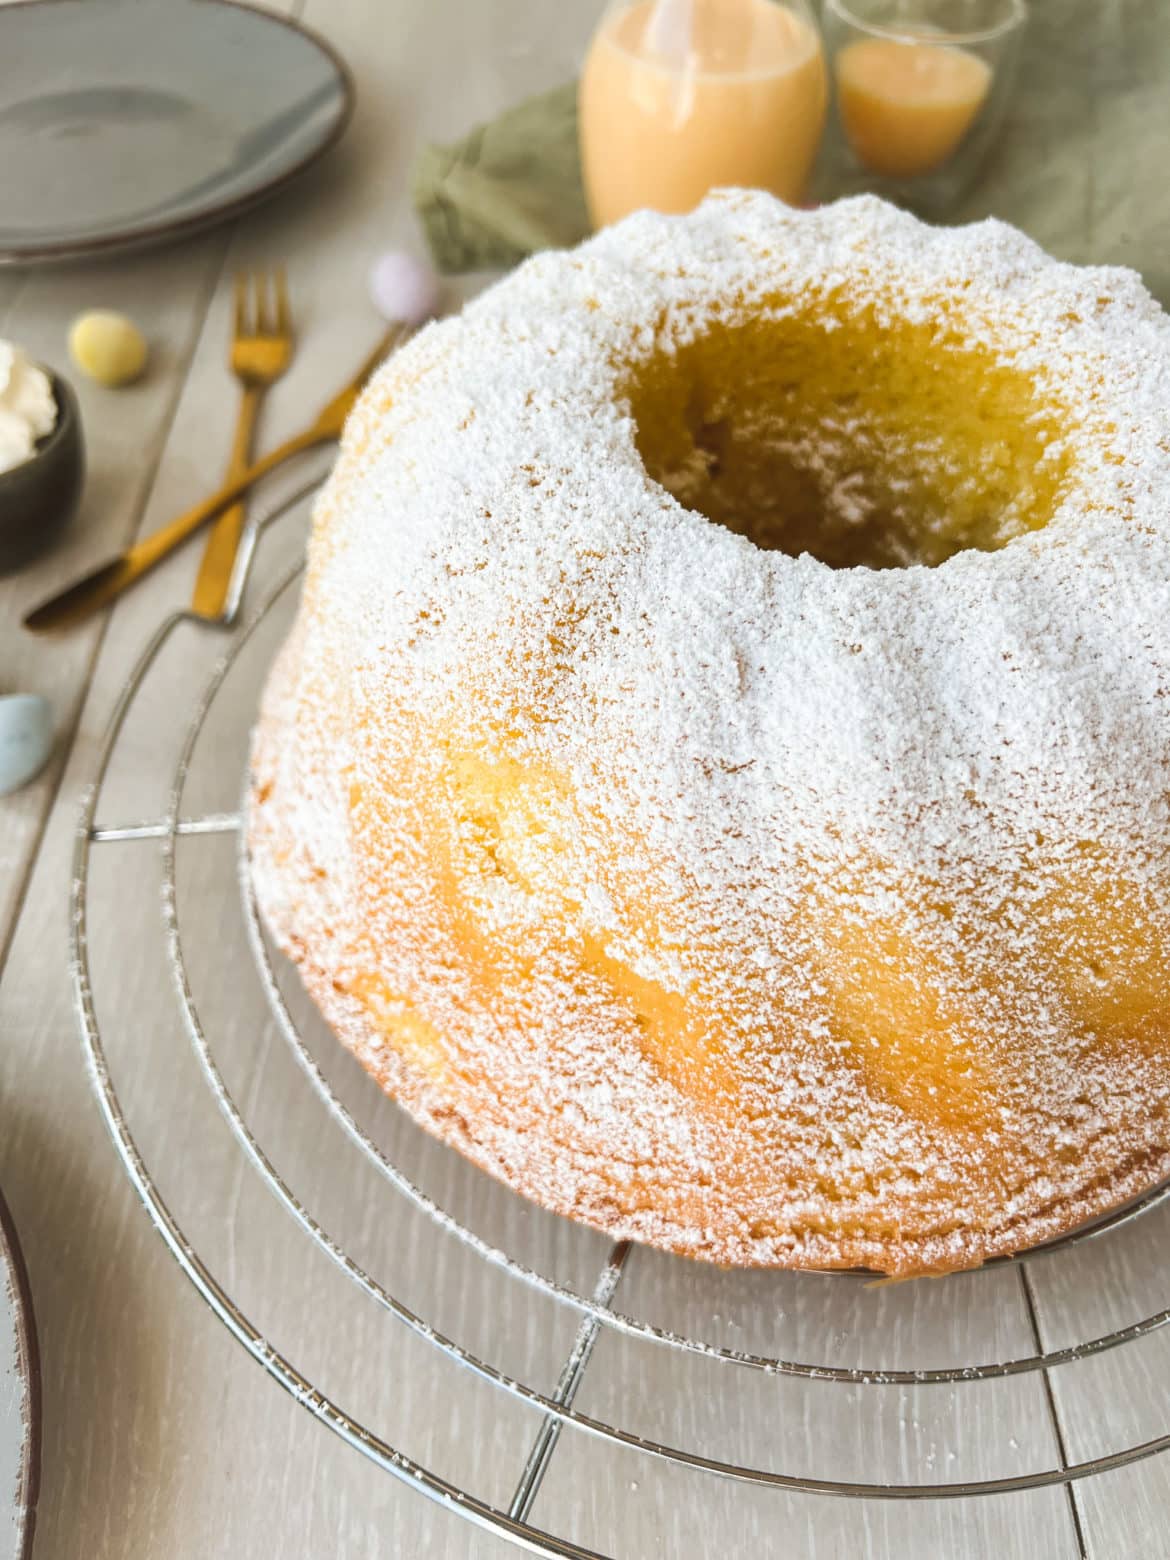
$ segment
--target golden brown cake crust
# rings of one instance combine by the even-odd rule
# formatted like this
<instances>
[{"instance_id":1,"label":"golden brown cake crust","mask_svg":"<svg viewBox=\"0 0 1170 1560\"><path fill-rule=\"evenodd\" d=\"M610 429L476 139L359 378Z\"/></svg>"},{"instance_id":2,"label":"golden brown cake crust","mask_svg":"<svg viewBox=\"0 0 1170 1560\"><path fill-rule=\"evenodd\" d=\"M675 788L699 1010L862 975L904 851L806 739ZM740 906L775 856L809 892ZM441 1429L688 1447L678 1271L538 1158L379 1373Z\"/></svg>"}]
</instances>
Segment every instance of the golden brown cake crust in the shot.
<instances>
[{"instance_id":1,"label":"golden brown cake crust","mask_svg":"<svg viewBox=\"0 0 1170 1560\"><path fill-rule=\"evenodd\" d=\"M719 196L687 220L638 216L572 254L542 257L391 360L358 407L317 513L300 616L266 689L254 747L249 849L260 910L338 1037L417 1120L522 1194L605 1231L726 1264L871 1268L900 1275L957 1269L1061 1235L1170 1175L1170 961L1170 785L1170 328L1130 272L1063 267L998 223L937 234L871 199L795 214L765 196Z\"/></svg>"}]
</instances>

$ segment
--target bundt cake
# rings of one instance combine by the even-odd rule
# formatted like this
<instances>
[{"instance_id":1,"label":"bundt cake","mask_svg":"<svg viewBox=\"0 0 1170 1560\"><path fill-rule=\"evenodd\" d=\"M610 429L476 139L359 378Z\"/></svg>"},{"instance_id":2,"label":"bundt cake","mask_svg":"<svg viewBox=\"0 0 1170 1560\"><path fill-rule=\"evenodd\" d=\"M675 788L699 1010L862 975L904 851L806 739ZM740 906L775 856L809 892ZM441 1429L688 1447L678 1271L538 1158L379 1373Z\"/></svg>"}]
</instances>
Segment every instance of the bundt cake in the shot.
<instances>
[{"instance_id":1,"label":"bundt cake","mask_svg":"<svg viewBox=\"0 0 1170 1560\"><path fill-rule=\"evenodd\" d=\"M268 682L254 744L248 848L261 912L339 1037L415 1118L520 1193L602 1230L725 1264L870 1268L899 1276L966 1267L1062 1234L1170 1175L1170 324L1130 271L1062 265L1002 223L936 231L870 197L799 213L762 194L722 192L682 219L640 213L571 252L535 257L453 319L429 327L383 367L360 402L317 508L299 617Z\"/></svg>"}]
</instances>

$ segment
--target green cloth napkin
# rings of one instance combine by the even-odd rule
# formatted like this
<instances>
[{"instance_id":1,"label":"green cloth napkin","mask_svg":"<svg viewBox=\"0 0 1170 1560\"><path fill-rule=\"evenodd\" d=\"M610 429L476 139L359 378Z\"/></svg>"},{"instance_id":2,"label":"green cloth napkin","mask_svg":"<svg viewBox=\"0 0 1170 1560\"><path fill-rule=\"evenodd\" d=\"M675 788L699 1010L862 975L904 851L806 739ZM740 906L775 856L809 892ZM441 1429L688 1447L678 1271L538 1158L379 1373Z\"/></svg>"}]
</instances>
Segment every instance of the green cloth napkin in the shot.
<instances>
[{"instance_id":1,"label":"green cloth napkin","mask_svg":"<svg viewBox=\"0 0 1170 1560\"><path fill-rule=\"evenodd\" d=\"M452 145L427 145L419 155L413 173L413 199L437 267L445 273L509 267L538 249L573 246L590 231L581 179L577 139L576 84L571 83L521 103Z\"/></svg>"},{"instance_id":2,"label":"green cloth napkin","mask_svg":"<svg viewBox=\"0 0 1170 1560\"><path fill-rule=\"evenodd\" d=\"M1161 302L1170 305L1170 198L1167 194L1167 149L1170 145L1170 102L1165 63L1170 56L1170 4L1154 0L1039 0L1033 4L1004 131L976 186L951 216L958 223L993 214L1022 228L1054 254L1082 263L1122 263L1138 269ZM447 272L508 267L539 248L572 245L589 231L577 153L575 87L571 84L521 103L453 145L425 147L415 167L414 200L438 267ZM848 188L824 159L812 194L828 200Z\"/></svg>"}]
</instances>

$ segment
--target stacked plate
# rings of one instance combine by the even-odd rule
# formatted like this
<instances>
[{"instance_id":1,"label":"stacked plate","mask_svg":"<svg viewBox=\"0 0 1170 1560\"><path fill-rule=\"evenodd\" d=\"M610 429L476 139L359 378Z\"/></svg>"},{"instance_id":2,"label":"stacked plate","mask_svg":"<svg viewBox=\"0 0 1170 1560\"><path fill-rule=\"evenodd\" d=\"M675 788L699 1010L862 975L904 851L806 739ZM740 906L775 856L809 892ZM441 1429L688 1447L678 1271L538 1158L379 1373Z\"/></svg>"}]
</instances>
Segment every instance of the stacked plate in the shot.
<instances>
[{"instance_id":1,"label":"stacked plate","mask_svg":"<svg viewBox=\"0 0 1170 1560\"><path fill-rule=\"evenodd\" d=\"M129 0L90 5L73 0L36 0L0 11L0 264L28 264L105 254L112 250L173 240L239 213L282 187L339 139L352 110L353 88L346 67L322 41L283 18L219 0L148 6Z\"/></svg>"},{"instance_id":2,"label":"stacked plate","mask_svg":"<svg viewBox=\"0 0 1170 1560\"><path fill-rule=\"evenodd\" d=\"M31 1553L39 1471L40 1429L40 1391L38 1355L26 1273L8 1209L0 1197L0 1560L26 1560Z\"/></svg>"}]
</instances>

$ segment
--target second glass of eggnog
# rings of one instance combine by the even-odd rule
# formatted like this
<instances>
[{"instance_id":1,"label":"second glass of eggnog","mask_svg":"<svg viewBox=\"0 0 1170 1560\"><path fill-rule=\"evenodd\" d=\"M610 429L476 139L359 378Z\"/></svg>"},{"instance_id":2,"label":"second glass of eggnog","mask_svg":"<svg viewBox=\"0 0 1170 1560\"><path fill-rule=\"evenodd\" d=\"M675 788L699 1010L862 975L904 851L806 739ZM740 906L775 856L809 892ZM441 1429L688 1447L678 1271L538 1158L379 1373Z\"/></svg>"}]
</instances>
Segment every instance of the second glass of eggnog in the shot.
<instances>
[{"instance_id":1,"label":"second glass of eggnog","mask_svg":"<svg viewBox=\"0 0 1170 1560\"><path fill-rule=\"evenodd\" d=\"M712 187L762 187L795 204L803 196L824 127L827 93L825 63L819 35L805 0L619 0L608 9L591 45L580 81L579 116L583 176L593 222L598 227L643 207L679 213L691 210Z\"/></svg>"}]
</instances>

